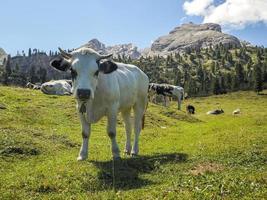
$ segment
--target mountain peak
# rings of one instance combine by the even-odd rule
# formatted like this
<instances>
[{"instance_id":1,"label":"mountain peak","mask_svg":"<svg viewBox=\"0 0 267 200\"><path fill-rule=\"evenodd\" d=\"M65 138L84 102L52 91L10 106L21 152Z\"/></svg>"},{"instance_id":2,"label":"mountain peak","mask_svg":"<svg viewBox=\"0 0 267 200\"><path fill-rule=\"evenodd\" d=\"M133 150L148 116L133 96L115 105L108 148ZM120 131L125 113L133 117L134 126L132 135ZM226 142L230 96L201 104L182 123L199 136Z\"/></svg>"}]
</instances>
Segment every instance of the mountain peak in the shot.
<instances>
[{"instance_id":1,"label":"mountain peak","mask_svg":"<svg viewBox=\"0 0 267 200\"><path fill-rule=\"evenodd\" d=\"M222 33L220 24L211 23L199 24L187 23L175 28L167 35L159 37L158 39L154 41L151 47L150 55L156 54L165 55L169 53L175 52L184 51L188 49L196 49L205 48L209 46L214 46L220 44L220 43L226 46L230 46L228 45L239 47L241 46L240 42L237 38L233 36L228 34Z\"/></svg>"},{"instance_id":2,"label":"mountain peak","mask_svg":"<svg viewBox=\"0 0 267 200\"><path fill-rule=\"evenodd\" d=\"M84 45L82 46L85 47L91 48L97 51L104 51L105 53L105 44L104 44L97 39L95 38L93 39L92 39L87 43Z\"/></svg>"},{"instance_id":3,"label":"mountain peak","mask_svg":"<svg viewBox=\"0 0 267 200\"><path fill-rule=\"evenodd\" d=\"M138 50L138 48L131 43L125 44L120 44L112 46L107 46L99 41L98 39L94 38L95 39L91 39L90 41L80 47L86 47L91 48L101 53L108 54L112 53L115 57L122 56L131 57L132 59L136 59L140 57L141 55L141 54Z\"/></svg>"}]
</instances>

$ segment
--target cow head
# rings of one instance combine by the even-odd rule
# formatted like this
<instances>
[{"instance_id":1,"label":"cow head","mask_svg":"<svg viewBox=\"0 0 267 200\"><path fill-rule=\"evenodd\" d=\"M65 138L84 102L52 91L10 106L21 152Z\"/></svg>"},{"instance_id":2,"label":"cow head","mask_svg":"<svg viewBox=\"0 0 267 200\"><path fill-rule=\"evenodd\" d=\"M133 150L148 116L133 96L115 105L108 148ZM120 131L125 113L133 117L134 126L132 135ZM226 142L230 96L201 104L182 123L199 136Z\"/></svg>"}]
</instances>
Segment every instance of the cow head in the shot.
<instances>
[{"instance_id":1,"label":"cow head","mask_svg":"<svg viewBox=\"0 0 267 200\"><path fill-rule=\"evenodd\" d=\"M101 55L95 51L89 48L82 47L73 51L70 53L68 53L59 48L60 54L57 58L53 59L50 63L51 66L59 70L64 71L70 70L72 78L73 83L72 88L73 86L73 93L76 98L81 101L86 101L94 98L94 93L96 89L98 83L98 79L99 73L105 73L105 74L113 72L117 69L117 65L109 60L105 62L100 64L101 60L112 56L112 54L106 55Z\"/></svg>"}]
</instances>

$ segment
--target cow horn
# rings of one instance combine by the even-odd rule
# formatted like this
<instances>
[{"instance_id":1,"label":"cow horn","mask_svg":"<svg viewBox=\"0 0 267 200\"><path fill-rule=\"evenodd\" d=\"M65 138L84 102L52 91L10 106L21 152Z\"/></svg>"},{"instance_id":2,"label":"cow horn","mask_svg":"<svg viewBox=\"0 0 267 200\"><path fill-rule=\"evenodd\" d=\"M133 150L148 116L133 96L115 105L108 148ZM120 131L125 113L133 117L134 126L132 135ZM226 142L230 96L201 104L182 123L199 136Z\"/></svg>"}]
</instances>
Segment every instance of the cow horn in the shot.
<instances>
[{"instance_id":1,"label":"cow horn","mask_svg":"<svg viewBox=\"0 0 267 200\"><path fill-rule=\"evenodd\" d=\"M113 54L110 54L106 55L100 55L100 59L103 59L111 57Z\"/></svg>"},{"instance_id":2,"label":"cow horn","mask_svg":"<svg viewBox=\"0 0 267 200\"><path fill-rule=\"evenodd\" d=\"M69 59L73 56L71 54L66 52L59 47L58 46L59 51L62 56L63 57L67 59Z\"/></svg>"},{"instance_id":3,"label":"cow horn","mask_svg":"<svg viewBox=\"0 0 267 200\"><path fill-rule=\"evenodd\" d=\"M105 59L111 57L113 54L102 55L97 52L93 52L97 55L98 59L97 60Z\"/></svg>"}]
</instances>

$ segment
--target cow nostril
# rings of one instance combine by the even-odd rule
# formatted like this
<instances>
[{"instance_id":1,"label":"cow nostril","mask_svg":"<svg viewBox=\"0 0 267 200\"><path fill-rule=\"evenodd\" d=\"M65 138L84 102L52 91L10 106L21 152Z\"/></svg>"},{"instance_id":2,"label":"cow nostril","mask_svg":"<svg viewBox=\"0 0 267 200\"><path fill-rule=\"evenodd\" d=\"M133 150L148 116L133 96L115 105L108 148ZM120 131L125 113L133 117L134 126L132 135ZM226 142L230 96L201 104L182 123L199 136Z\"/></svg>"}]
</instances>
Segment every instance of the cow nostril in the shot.
<instances>
[{"instance_id":1,"label":"cow nostril","mask_svg":"<svg viewBox=\"0 0 267 200\"><path fill-rule=\"evenodd\" d=\"M78 89L77 92L77 96L81 99L86 99L90 98L91 91L87 89Z\"/></svg>"}]
</instances>

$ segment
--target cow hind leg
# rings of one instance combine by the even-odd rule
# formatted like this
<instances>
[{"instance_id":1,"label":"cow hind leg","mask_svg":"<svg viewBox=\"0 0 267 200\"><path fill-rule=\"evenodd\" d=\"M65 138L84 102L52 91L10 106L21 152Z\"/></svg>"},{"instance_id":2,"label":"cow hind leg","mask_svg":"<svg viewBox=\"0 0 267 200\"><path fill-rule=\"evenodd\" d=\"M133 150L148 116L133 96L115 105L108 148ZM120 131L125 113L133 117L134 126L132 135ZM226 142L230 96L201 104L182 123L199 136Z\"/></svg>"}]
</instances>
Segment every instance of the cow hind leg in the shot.
<instances>
[{"instance_id":1,"label":"cow hind leg","mask_svg":"<svg viewBox=\"0 0 267 200\"><path fill-rule=\"evenodd\" d=\"M131 149L131 130L132 132L131 127L131 111L129 108L129 110L122 112L122 116L125 124L126 138L125 148L124 152L129 155L130 155Z\"/></svg>"},{"instance_id":2,"label":"cow hind leg","mask_svg":"<svg viewBox=\"0 0 267 200\"><path fill-rule=\"evenodd\" d=\"M138 155L139 149L139 138L142 126L142 122L143 116L145 112L146 105L147 99L145 99L142 101L137 103L134 107L134 135L135 133L133 148L132 146L131 155L133 156Z\"/></svg>"}]
</instances>

